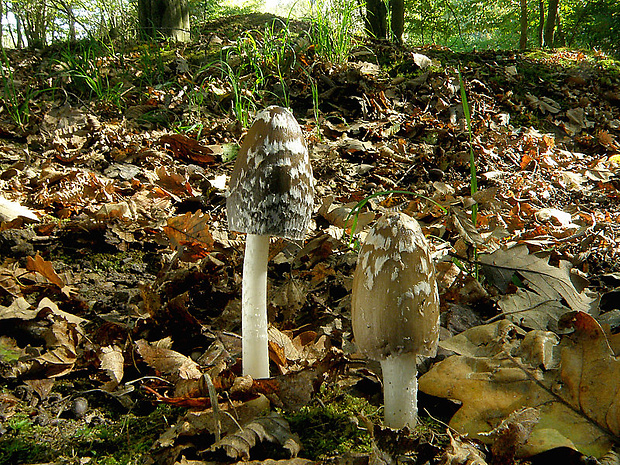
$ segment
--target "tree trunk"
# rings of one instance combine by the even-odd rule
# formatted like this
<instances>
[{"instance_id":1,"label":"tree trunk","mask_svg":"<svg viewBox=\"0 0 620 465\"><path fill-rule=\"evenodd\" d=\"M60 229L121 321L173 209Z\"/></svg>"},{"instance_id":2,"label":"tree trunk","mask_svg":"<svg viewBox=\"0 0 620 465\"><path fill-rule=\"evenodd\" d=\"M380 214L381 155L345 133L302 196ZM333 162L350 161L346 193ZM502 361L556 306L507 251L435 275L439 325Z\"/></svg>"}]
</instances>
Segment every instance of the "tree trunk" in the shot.
<instances>
[{"instance_id":1,"label":"tree trunk","mask_svg":"<svg viewBox=\"0 0 620 465\"><path fill-rule=\"evenodd\" d=\"M66 4L66 12L68 17L69 25L69 41L72 42L76 42L76 21L75 16L70 5Z\"/></svg>"},{"instance_id":2,"label":"tree trunk","mask_svg":"<svg viewBox=\"0 0 620 465\"><path fill-rule=\"evenodd\" d=\"M556 22L558 10L559 0L549 0L548 7L547 21L546 21L544 33L544 46L549 47L554 47L554 38Z\"/></svg>"},{"instance_id":3,"label":"tree trunk","mask_svg":"<svg viewBox=\"0 0 620 465\"><path fill-rule=\"evenodd\" d=\"M24 41L22 33L22 25L21 20L19 16L16 16L16 36L17 34L16 48L21 49L24 47Z\"/></svg>"},{"instance_id":4,"label":"tree trunk","mask_svg":"<svg viewBox=\"0 0 620 465\"><path fill-rule=\"evenodd\" d=\"M0 1L0 49L4 48L3 47L3 27L1 19L3 17L4 13L3 8L3 4L1 0Z\"/></svg>"},{"instance_id":5,"label":"tree trunk","mask_svg":"<svg viewBox=\"0 0 620 465\"><path fill-rule=\"evenodd\" d=\"M520 36L519 49L524 51L527 47L528 20L528 9L527 0L520 0L520 11L521 9L520 18Z\"/></svg>"},{"instance_id":6,"label":"tree trunk","mask_svg":"<svg viewBox=\"0 0 620 465\"><path fill-rule=\"evenodd\" d=\"M544 37L543 33L544 29L545 15L544 2L543 0L539 0L539 22L538 29L537 33L539 46L542 47L544 46Z\"/></svg>"},{"instance_id":7,"label":"tree trunk","mask_svg":"<svg viewBox=\"0 0 620 465\"><path fill-rule=\"evenodd\" d=\"M398 43L403 43L404 25L404 0L390 0L391 12L391 27L393 36L393 40Z\"/></svg>"},{"instance_id":8,"label":"tree trunk","mask_svg":"<svg viewBox=\"0 0 620 465\"><path fill-rule=\"evenodd\" d=\"M187 0L138 0L138 15L140 27L140 31L143 38L155 39L160 38L172 38L177 41L182 42L188 42L190 39L190 30L189 8Z\"/></svg>"},{"instance_id":9,"label":"tree trunk","mask_svg":"<svg viewBox=\"0 0 620 465\"><path fill-rule=\"evenodd\" d=\"M367 0L366 5L366 26L369 34L376 38L382 39L386 38L387 32L387 11L385 3L381 0Z\"/></svg>"},{"instance_id":10,"label":"tree trunk","mask_svg":"<svg viewBox=\"0 0 620 465\"><path fill-rule=\"evenodd\" d=\"M558 12L556 23L556 31L555 35L554 42L556 46L562 47L566 45L566 41L565 34L562 28L561 19L559 14Z\"/></svg>"}]
</instances>

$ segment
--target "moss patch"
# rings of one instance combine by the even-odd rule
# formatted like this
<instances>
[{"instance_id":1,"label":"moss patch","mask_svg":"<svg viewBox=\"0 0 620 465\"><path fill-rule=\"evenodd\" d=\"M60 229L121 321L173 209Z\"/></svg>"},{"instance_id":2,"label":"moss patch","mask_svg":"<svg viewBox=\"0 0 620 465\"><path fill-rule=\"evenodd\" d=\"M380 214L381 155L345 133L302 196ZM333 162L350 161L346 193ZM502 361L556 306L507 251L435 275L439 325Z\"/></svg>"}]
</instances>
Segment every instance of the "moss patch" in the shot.
<instances>
[{"instance_id":1,"label":"moss patch","mask_svg":"<svg viewBox=\"0 0 620 465\"><path fill-rule=\"evenodd\" d=\"M20 463L36 463L74 457L90 458L89 464L94 465L140 464L153 443L176 417L178 412L168 406L160 405L149 415L140 417L133 414L127 414L116 420L101 418L98 422L91 417L90 421L69 420L67 419L44 426L36 425L29 415L20 412L9 419L5 425L7 431L0 439L0 465L6 465Z\"/></svg>"},{"instance_id":2,"label":"moss patch","mask_svg":"<svg viewBox=\"0 0 620 465\"><path fill-rule=\"evenodd\" d=\"M379 420L379 408L368 403L365 399L353 396L337 388L328 388L322 387L316 400L310 405L302 407L298 412L286 415L292 430L299 435L303 446L300 456L314 460L326 458L347 452L371 452L371 438L370 433L360 421L361 414L371 420Z\"/></svg>"}]
</instances>

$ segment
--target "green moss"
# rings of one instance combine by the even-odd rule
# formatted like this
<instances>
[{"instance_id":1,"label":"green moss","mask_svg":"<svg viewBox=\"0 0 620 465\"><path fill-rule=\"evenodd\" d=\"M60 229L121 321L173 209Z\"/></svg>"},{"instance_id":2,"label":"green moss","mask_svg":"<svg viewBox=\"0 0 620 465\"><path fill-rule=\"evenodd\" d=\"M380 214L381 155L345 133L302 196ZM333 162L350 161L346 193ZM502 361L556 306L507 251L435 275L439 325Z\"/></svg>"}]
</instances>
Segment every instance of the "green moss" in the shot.
<instances>
[{"instance_id":1,"label":"green moss","mask_svg":"<svg viewBox=\"0 0 620 465\"><path fill-rule=\"evenodd\" d=\"M128 465L140 463L154 442L169 425L168 418L174 418L178 412L169 406L160 405L151 414L141 417L130 414L121 415L117 420L106 419L103 424L92 426L86 423L82 424L75 420L67 420L59 426L35 426L29 416L24 413L19 413L8 419L8 431L0 439L0 465L22 463L33 463L57 460L64 457L90 458L89 465Z\"/></svg>"},{"instance_id":2,"label":"green moss","mask_svg":"<svg viewBox=\"0 0 620 465\"><path fill-rule=\"evenodd\" d=\"M94 270L123 272L128 272L132 263L138 263L143 262L145 253L141 251L130 251L132 252L108 253L98 253L94 254L89 257L91 261Z\"/></svg>"},{"instance_id":3,"label":"green moss","mask_svg":"<svg viewBox=\"0 0 620 465\"><path fill-rule=\"evenodd\" d=\"M291 426L291 429L299 435L304 448L300 455L313 460L321 459L347 452L369 452L371 448L371 435L360 421L362 415L371 420L379 420L379 409L369 403L364 399L350 395L337 388L326 388L322 387L316 400L310 405L302 407L299 411L285 415Z\"/></svg>"}]
</instances>

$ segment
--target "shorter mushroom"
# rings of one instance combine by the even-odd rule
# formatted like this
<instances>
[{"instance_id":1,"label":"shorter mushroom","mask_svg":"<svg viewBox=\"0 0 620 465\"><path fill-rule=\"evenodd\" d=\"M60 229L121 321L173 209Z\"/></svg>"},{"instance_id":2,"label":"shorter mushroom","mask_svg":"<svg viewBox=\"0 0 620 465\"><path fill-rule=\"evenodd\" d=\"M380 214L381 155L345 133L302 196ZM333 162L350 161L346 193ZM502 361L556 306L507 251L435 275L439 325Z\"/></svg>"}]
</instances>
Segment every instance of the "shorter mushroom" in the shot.
<instances>
[{"instance_id":1,"label":"shorter mushroom","mask_svg":"<svg viewBox=\"0 0 620 465\"><path fill-rule=\"evenodd\" d=\"M417 221L403 213L387 213L378 220L369 232L359 254L352 288L352 321L355 340L358 348L367 356L380 362L383 374L384 394L384 412L386 425L393 428L415 427L417 420L417 355L434 356L437 348L439 329L439 300L434 268L429 252L428 244Z\"/></svg>"}]
</instances>

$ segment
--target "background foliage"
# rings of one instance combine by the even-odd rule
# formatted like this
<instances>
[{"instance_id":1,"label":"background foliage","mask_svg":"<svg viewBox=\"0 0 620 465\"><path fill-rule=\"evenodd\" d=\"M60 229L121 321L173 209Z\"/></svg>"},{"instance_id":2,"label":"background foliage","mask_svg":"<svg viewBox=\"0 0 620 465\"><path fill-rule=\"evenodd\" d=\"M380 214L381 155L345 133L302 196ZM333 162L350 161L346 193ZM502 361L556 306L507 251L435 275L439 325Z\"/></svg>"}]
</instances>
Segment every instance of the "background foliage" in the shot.
<instances>
[{"instance_id":1,"label":"background foliage","mask_svg":"<svg viewBox=\"0 0 620 465\"><path fill-rule=\"evenodd\" d=\"M439 45L462 51L488 49L515 49L519 39L520 1L516 0L406 0L405 5L405 40L412 45ZM8 47L48 44L59 41L87 37L104 38L109 36L128 38L136 37L136 2L132 0L4 0L3 5L3 45ZM615 0L560 0L559 7L560 22L555 45L590 49L598 48L617 53L620 49L620 3ZM204 22L221 16L260 10L266 7L261 0L236 3L216 2L212 0L190 0L194 38ZM528 0L528 48L539 46L536 33L539 22L539 8L547 9L549 0ZM358 0L332 0L330 11L350 11L361 8ZM293 10L297 16L304 10L316 17L317 8L297 3L292 7L280 8L279 15L287 17Z\"/></svg>"}]
</instances>

